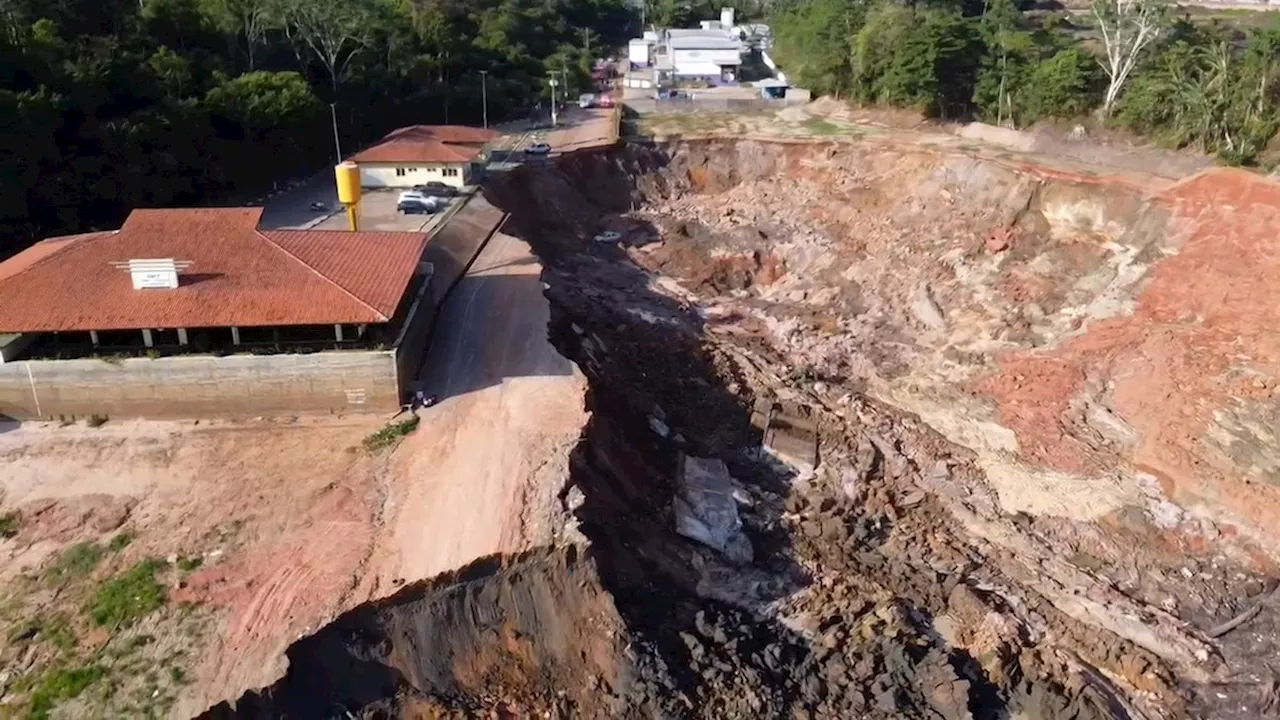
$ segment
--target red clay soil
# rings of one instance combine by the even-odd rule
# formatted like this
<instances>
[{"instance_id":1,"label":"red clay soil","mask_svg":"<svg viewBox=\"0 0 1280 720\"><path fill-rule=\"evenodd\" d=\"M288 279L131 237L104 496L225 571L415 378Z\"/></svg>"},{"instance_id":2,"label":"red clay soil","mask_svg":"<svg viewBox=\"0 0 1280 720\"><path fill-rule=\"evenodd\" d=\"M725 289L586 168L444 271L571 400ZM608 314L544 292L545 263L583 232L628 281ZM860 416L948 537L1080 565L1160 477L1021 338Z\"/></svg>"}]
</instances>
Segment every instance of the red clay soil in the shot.
<instances>
[{"instance_id":1,"label":"red clay soil","mask_svg":"<svg viewBox=\"0 0 1280 720\"><path fill-rule=\"evenodd\" d=\"M1177 253L1154 264L1134 314L1098 323L1085 333L1053 351L1021 350L1000 357L1000 375L987 379L982 389L997 401L1002 421L1018 433L1020 452L1036 463L1071 472L1099 471L1107 462L1104 455L1068 429L1063 416L1090 376L1110 386L1113 411L1131 425L1140 438L1127 459L1159 480L1168 496L1178 503L1218 505L1255 528L1280 526L1280 472L1265 459L1278 441L1268 428L1274 427L1280 365L1280 310L1273 293L1280 284L1280 184L1243 171L1215 168L1168 188L1155 197L1175 212L1170 229L1186 237Z\"/></svg>"}]
</instances>

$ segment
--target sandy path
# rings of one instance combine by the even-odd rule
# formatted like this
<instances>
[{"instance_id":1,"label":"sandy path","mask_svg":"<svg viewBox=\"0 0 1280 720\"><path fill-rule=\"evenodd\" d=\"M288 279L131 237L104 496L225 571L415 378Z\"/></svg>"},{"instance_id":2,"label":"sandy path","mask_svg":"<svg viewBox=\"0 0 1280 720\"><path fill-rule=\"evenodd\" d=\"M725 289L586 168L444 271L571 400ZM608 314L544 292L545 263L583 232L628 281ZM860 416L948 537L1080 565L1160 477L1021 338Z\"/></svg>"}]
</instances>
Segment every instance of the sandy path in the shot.
<instances>
[{"instance_id":1,"label":"sandy path","mask_svg":"<svg viewBox=\"0 0 1280 720\"><path fill-rule=\"evenodd\" d=\"M524 241L498 232L447 301L420 378L427 392L442 397L442 403L422 413L422 425L397 450L392 472L398 480L387 500L387 525L375 551L367 586L373 597L393 590L397 580L410 581L453 569L487 554L515 551L550 540L549 508L567 473L567 455L585 422L583 407L584 378L547 341L548 303L542 295L539 265Z\"/></svg>"}]
</instances>

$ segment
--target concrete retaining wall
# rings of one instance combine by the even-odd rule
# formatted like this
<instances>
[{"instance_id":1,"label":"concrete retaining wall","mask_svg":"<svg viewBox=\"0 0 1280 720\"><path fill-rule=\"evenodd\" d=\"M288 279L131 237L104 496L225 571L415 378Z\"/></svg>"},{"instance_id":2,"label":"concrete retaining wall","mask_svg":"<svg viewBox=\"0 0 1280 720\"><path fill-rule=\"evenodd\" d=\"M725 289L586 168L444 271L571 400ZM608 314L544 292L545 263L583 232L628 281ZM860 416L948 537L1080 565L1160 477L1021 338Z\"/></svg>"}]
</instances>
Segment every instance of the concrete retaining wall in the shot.
<instances>
[{"instance_id":1,"label":"concrete retaining wall","mask_svg":"<svg viewBox=\"0 0 1280 720\"><path fill-rule=\"evenodd\" d=\"M425 354L439 306L433 295L433 285L435 276L423 287L411 308L394 347L394 360L398 385L406 397L414 390L418 389L415 384L420 366Z\"/></svg>"},{"instance_id":2,"label":"concrete retaining wall","mask_svg":"<svg viewBox=\"0 0 1280 720\"><path fill-rule=\"evenodd\" d=\"M51 418L97 414L113 417L227 417L306 412L393 411L399 406L395 359L391 351L361 351L354 350L292 355L193 356L162 358L134 358L108 362L94 359L22 361L0 365L0 414L19 419Z\"/></svg>"}]
</instances>

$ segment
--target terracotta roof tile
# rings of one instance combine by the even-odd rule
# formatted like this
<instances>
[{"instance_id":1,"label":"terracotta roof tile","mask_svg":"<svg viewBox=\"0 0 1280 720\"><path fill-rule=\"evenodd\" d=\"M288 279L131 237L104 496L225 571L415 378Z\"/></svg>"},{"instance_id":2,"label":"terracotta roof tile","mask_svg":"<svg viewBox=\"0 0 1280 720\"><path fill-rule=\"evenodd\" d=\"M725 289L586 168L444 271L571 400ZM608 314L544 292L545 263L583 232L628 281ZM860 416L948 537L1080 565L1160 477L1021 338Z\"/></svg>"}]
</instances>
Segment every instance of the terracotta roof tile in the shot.
<instances>
[{"instance_id":1,"label":"terracotta roof tile","mask_svg":"<svg viewBox=\"0 0 1280 720\"><path fill-rule=\"evenodd\" d=\"M48 257L83 239L94 237L103 233L88 233L82 234L49 238L37 243L0 264L0 280L22 271Z\"/></svg>"},{"instance_id":2,"label":"terracotta roof tile","mask_svg":"<svg viewBox=\"0 0 1280 720\"><path fill-rule=\"evenodd\" d=\"M451 125L415 125L397 129L387 134L382 142L354 155L349 159L357 163L385 162L424 163L464 163L472 160L479 155L481 146L501 135L496 131L472 127Z\"/></svg>"},{"instance_id":3,"label":"terracotta roof tile","mask_svg":"<svg viewBox=\"0 0 1280 720\"><path fill-rule=\"evenodd\" d=\"M397 129L387 134L384 139L409 136L421 138L430 137L445 143L462 144L483 144L500 137L501 133L494 130L456 125L414 125Z\"/></svg>"},{"instance_id":4,"label":"terracotta roof tile","mask_svg":"<svg viewBox=\"0 0 1280 720\"><path fill-rule=\"evenodd\" d=\"M448 144L432 139L404 139L398 138L380 143L354 155L348 159L358 163L384 162L389 163L466 163L478 156L480 149Z\"/></svg>"},{"instance_id":5,"label":"terracotta roof tile","mask_svg":"<svg viewBox=\"0 0 1280 720\"><path fill-rule=\"evenodd\" d=\"M392 317L418 266L428 236L419 233L319 231L258 231L262 208L207 209L134 210L119 231L50 239L0 264L0 332L40 332L156 328L379 323ZM172 258L191 262L176 289L133 290L129 273L110 264L140 258Z\"/></svg>"}]
</instances>

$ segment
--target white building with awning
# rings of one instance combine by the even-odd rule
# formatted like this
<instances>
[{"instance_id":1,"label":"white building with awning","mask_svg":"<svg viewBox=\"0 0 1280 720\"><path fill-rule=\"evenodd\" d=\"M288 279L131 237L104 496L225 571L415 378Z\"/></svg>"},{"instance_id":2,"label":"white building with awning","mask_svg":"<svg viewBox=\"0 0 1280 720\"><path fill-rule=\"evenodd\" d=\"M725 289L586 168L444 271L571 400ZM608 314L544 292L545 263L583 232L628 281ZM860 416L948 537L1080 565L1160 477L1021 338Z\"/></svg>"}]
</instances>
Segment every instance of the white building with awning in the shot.
<instances>
[{"instance_id":1,"label":"white building with awning","mask_svg":"<svg viewBox=\"0 0 1280 720\"><path fill-rule=\"evenodd\" d=\"M738 70L742 63L743 43L739 39L729 36L726 31L719 29L706 30L700 29L673 29L668 31L665 44L667 60L673 80L704 79L713 82L735 82L738 77Z\"/></svg>"}]
</instances>

